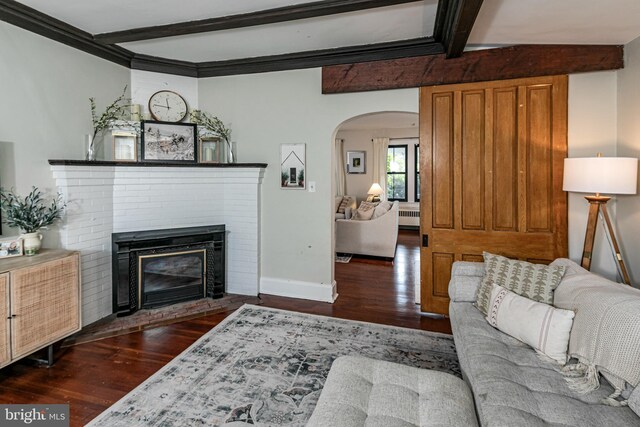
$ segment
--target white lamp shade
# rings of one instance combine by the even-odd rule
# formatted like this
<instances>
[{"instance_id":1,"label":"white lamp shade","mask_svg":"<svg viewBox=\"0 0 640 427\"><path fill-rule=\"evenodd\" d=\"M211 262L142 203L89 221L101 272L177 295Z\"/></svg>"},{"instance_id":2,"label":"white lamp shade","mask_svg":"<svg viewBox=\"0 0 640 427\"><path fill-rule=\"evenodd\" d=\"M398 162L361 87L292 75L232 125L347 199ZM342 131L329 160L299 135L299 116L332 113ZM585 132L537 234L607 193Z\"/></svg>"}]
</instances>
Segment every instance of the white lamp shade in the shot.
<instances>
[{"instance_id":1,"label":"white lamp shade","mask_svg":"<svg viewBox=\"0 0 640 427\"><path fill-rule=\"evenodd\" d=\"M368 191L369 196L370 195L379 196L383 194L383 190L379 184L374 182Z\"/></svg>"},{"instance_id":2,"label":"white lamp shade","mask_svg":"<svg viewBox=\"0 0 640 427\"><path fill-rule=\"evenodd\" d=\"M591 157L587 158L567 158L564 162L563 190L570 192L613 194L636 194L637 188L637 179L638 159L634 158L610 157Z\"/></svg>"}]
</instances>

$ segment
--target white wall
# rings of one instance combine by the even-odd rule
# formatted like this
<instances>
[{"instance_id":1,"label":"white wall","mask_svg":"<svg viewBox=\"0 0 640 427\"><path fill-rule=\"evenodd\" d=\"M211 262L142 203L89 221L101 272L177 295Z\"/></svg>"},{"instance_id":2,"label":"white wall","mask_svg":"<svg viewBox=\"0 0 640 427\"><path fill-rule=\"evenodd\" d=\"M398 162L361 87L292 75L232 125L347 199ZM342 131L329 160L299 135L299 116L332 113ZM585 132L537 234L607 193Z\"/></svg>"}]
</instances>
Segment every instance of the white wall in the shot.
<instances>
[{"instance_id":1,"label":"white wall","mask_svg":"<svg viewBox=\"0 0 640 427\"><path fill-rule=\"evenodd\" d=\"M333 264L332 239L333 214L332 165L334 131L345 120L362 114L379 111L418 111L418 89L412 89L333 95L321 95L321 69L293 71L201 79L199 83L199 103L202 108L218 116L226 123L231 123L233 134L232 139L237 141L238 158L240 162L268 162L268 166L263 183L262 215L261 268L263 280L268 282L271 290L278 281L284 287L292 283L320 284L327 287L331 285ZM282 190L279 186L279 147L281 143L307 143L307 181L316 181L317 192Z\"/></svg>"},{"instance_id":2,"label":"white wall","mask_svg":"<svg viewBox=\"0 0 640 427\"><path fill-rule=\"evenodd\" d=\"M265 177L263 194L262 277L294 282L299 281L327 284L331 281L333 264L331 249L332 209L332 132L345 120L365 113L379 111L417 111L418 91L414 89L334 95L321 95L321 73L319 69L202 79L199 83L199 101L202 108L216 114L226 123L232 123L233 138L237 143L239 161L244 162L269 162ZM570 76L569 84L569 156L585 156L600 151L607 155L615 154L616 138L616 72L600 72ZM307 159L308 181L316 181L317 193L280 190L278 182L279 143L307 143ZM571 195L569 211L569 239L570 257L576 261L580 259L586 224L587 204L579 195ZM592 270L610 276L616 271L606 241L598 241Z\"/></svg>"},{"instance_id":3,"label":"white wall","mask_svg":"<svg viewBox=\"0 0 640 427\"><path fill-rule=\"evenodd\" d=\"M114 100L129 82L129 70L120 66L0 21L0 92L3 98L0 107L0 185L6 188L14 188L20 193L27 193L33 185L45 190L54 191L54 182L47 159L84 159L84 135L92 132L89 97L95 97L99 111ZM45 234L45 246L57 245L55 229ZM18 230L10 230L3 224L5 235L18 234Z\"/></svg>"},{"instance_id":4,"label":"white wall","mask_svg":"<svg viewBox=\"0 0 640 427\"><path fill-rule=\"evenodd\" d=\"M616 95L617 75L615 71L602 72L571 75L569 79L568 136L569 157L594 157L599 151L605 156L616 156L617 126L617 99ZM580 263L584 241L589 205L584 198L587 194L569 193L569 257ZM592 261L591 271L601 274L614 280L617 274L616 265L608 242L605 237L603 224L599 221ZM608 205L612 218L616 216L616 206L613 200Z\"/></svg>"},{"instance_id":5,"label":"white wall","mask_svg":"<svg viewBox=\"0 0 640 427\"><path fill-rule=\"evenodd\" d=\"M366 151L366 165L365 174L346 174L346 194L356 197L358 202L366 200L368 191L372 184L378 180L373 178L373 147L372 138L378 137L399 138L415 138L419 137L419 132L417 127L406 129L387 129L365 130L339 130L336 137L344 140L343 148L345 161L347 151ZM413 145L408 147L408 174L414 173L413 163L414 155L414 150ZM413 200L413 187L408 189L409 200ZM391 140L390 145L399 142ZM408 142L401 142L404 144Z\"/></svg>"},{"instance_id":6,"label":"white wall","mask_svg":"<svg viewBox=\"0 0 640 427\"><path fill-rule=\"evenodd\" d=\"M618 71L617 101L618 121L617 127L618 135L617 155L624 157L640 157L640 37L625 46L625 69ZM639 237L640 225L640 195L632 196L617 196L617 235L627 267L631 276L632 283L637 287L640 282L640 241Z\"/></svg>"},{"instance_id":7,"label":"white wall","mask_svg":"<svg viewBox=\"0 0 640 427\"><path fill-rule=\"evenodd\" d=\"M197 93L193 94L193 80L180 80L182 93L188 101L220 117L231 128L241 162L267 162L262 201L261 273L273 287L280 283L306 283L331 286L333 263L331 243L333 192L331 187L334 132L344 120L375 111L418 111L418 89L411 89L332 95L321 95L321 69L304 70L202 79L196 83ZM53 190L54 182L46 160L53 158L81 159L84 154L82 135L92 132L88 98L94 95L100 109L117 97L124 86L140 80L138 74L119 66L4 23L0 22L0 83L5 99L0 105L0 184L25 192L33 185ZM569 156L593 155L597 150L609 155L616 153L616 134L621 133L620 151L638 150L638 130L635 118L638 110L638 41L627 48L627 70L621 71L619 88L615 71L570 76L569 85ZM316 181L317 193L279 189L279 147L280 143L307 143L307 181ZM570 198L569 223L570 257L577 260L581 254L588 205L573 194ZM631 198L623 204L625 221L619 220L622 244L635 249L635 225L631 218L638 210L638 198ZM606 241L598 241L593 271L608 273L615 271ZM50 233L45 245L55 246L55 233ZM617 124L617 107L628 109ZM144 105L145 95L137 90L135 96ZM637 262L629 261L637 279ZM173 82L171 78L161 75L158 81Z\"/></svg>"},{"instance_id":8,"label":"white wall","mask_svg":"<svg viewBox=\"0 0 640 427\"><path fill-rule=\"evenodd\" d=\"M141 104L143 113L149 113L148 106L149 98L156 92L162 90L170 90L179 94L186 100L189 111L198 108L198 78L164 74L139 70L130 70L132 104Z\"/></svg>"}]
</instances>

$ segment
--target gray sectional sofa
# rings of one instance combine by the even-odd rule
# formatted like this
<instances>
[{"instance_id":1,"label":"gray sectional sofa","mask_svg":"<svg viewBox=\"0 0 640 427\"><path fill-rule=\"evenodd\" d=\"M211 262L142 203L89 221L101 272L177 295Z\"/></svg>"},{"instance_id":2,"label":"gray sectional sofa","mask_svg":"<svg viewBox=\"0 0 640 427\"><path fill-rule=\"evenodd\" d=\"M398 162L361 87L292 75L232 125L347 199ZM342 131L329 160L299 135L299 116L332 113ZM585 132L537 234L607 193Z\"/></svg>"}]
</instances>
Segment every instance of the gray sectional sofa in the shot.
<instances>
[{"instance_id":1,"label":"gray sectional sofa","mask_svg":"<svg viewBox=\"0 0 640 427\"><path fill-rule=\"evenodd\" d=\"M640 386L628 397L628 406L609 406L600 402L613 392L613 387L603 380L597 390L584 394L572 391L556 363L539 357L531 347L493 328L473 304L484 273L484 263L456 262L453 266L449 292L451 300L449 311L456 347L464 382L453 375L360 358L340 358L335 361L317 405L308 425L314 427L399 426L471 426L476 425L498 427L587 426L602 427L640 426ZM583 273L593 276L573 263Z\"/></svg>"},{"instance_id":2,"label":"gray sectional sofa","mask_svg":"<svg viewBox=\"0 0 640 427\"><path fill-rule=\"evenodd\" d=\"M613 392L613 388L604 380L599 389L587 394L579 394L571 390L556 365L539 357L529 346L491 327L478 309L473 306L476 290L484 274L483 263L457 262L453 266L449 292L451 300L449 311L456 348L464 379L471 388L480 425L489 426L640 426L640 418L628 407L614 407L605 405L599 402Z\"/></svg>"}]
</instances>

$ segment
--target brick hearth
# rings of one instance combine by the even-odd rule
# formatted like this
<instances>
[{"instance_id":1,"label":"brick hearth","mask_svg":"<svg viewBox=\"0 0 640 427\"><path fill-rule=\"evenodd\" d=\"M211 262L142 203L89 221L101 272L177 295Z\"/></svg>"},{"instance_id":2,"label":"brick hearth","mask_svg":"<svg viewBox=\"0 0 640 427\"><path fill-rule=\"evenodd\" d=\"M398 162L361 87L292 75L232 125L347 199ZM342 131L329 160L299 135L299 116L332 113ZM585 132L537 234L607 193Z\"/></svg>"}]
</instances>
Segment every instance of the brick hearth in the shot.
<instances>
[{"instance_id":1,"label":"brick hearth","mask_svg":"<svg viewBox=\"0 0 640 427\"><path fill-rule=\"evenodd\" d=\"M214 299L208 298L186 302L149 310L144 309L138 311L132 315L123 317L117 317L113 315L96 322L64 341L63 347L74 345L120 335L144 330L191 319L217 313L234 310L245 304L252 304L258 305L262 302L258 297L229 294L220 299Z\"/></svg>"}]
</instances>

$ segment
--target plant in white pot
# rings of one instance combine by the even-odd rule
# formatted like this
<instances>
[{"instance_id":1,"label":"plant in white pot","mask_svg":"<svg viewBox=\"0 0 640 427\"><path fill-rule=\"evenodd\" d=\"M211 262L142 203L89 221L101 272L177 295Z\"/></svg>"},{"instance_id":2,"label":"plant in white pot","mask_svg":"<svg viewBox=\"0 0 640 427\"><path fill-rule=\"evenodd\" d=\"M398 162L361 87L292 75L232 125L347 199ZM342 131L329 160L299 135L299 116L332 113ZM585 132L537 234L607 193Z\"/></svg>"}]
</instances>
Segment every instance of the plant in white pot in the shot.
<instances>
[{"instance_id":1,"label":"plant in white pot","mask_svg":"<svg viewBox=\"0 0 640 427\"><path fill-rule=\"evenodd\" d=\"M25 255L35 255L41 247L41 242L42 236L38 231L46 228L61 218L66 204L62 199L62 195L58 193L49 204L44 200L41 192L37 187L33 187L31 192L27 196L23 198L12 191L0 190L0 207L2 211L3 221L11 227L18 228L21 230Z\"/></svg>"}]
</instances>

